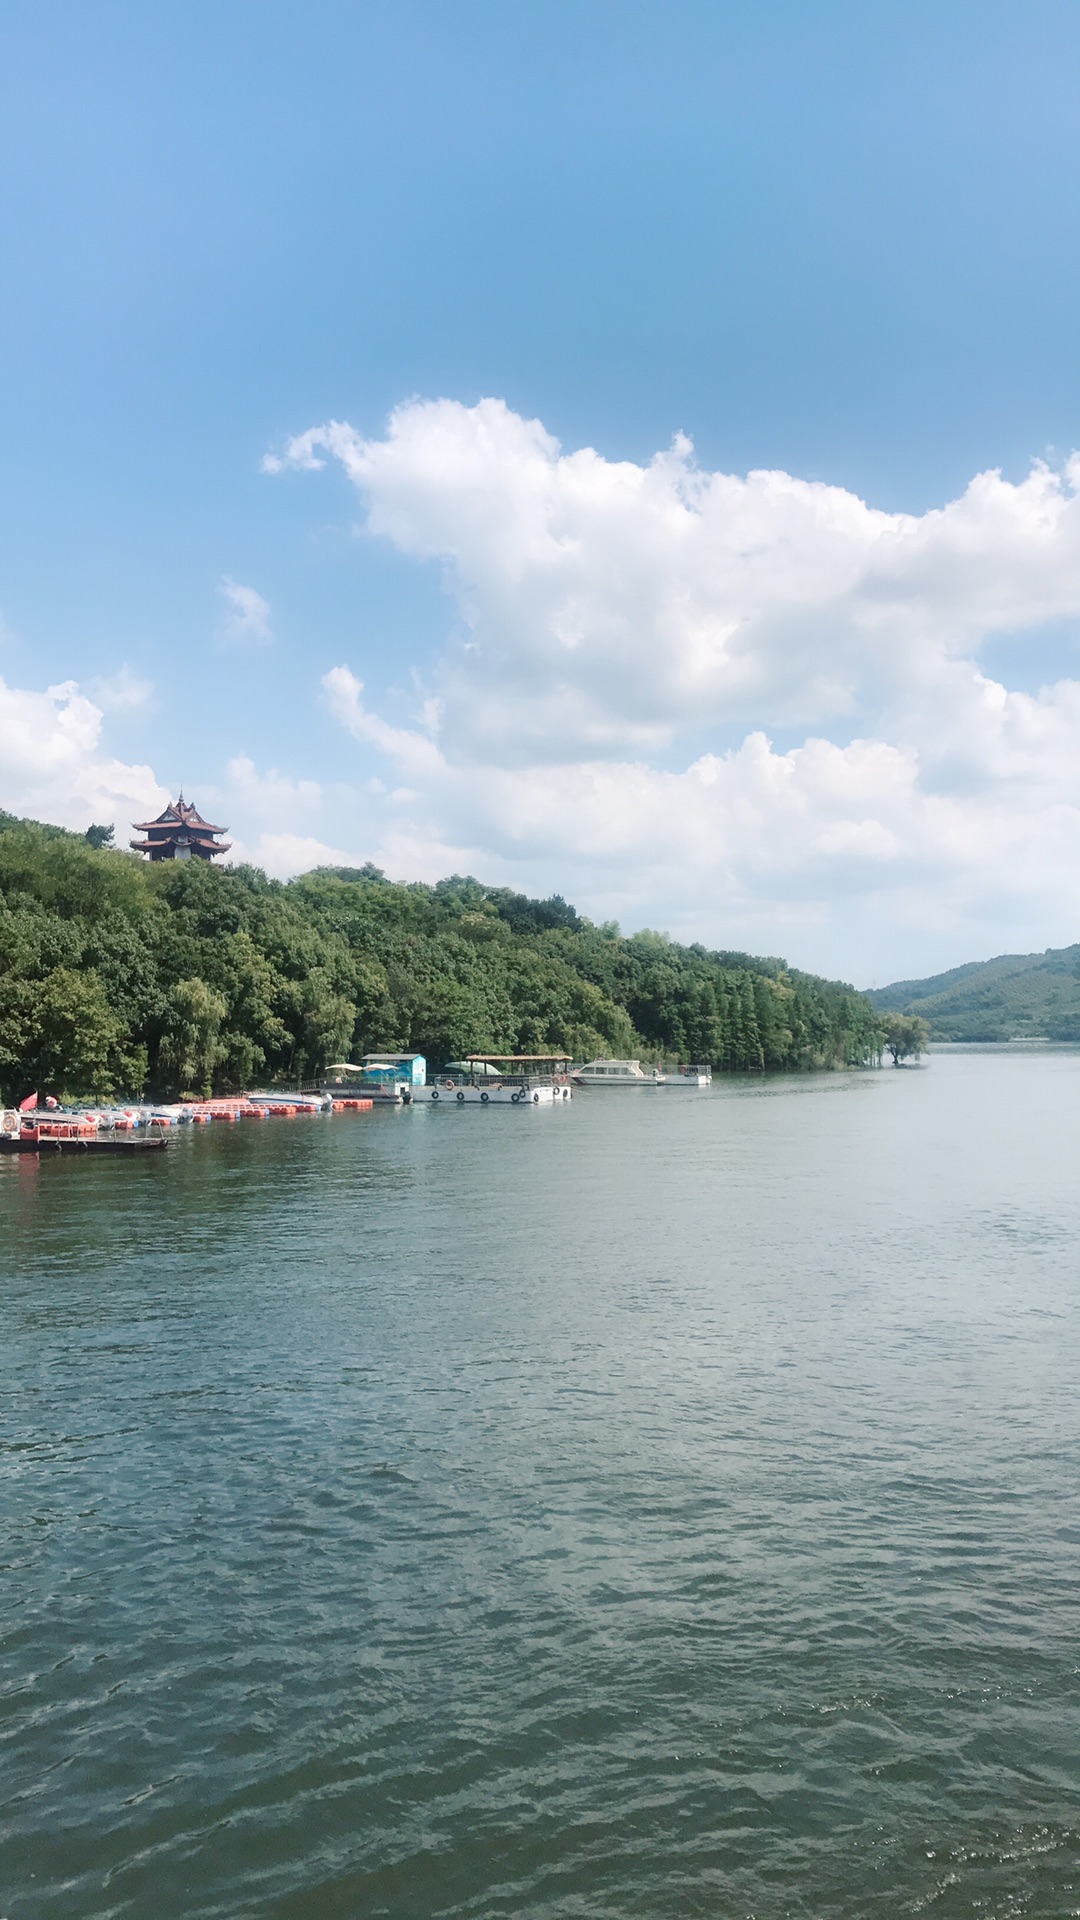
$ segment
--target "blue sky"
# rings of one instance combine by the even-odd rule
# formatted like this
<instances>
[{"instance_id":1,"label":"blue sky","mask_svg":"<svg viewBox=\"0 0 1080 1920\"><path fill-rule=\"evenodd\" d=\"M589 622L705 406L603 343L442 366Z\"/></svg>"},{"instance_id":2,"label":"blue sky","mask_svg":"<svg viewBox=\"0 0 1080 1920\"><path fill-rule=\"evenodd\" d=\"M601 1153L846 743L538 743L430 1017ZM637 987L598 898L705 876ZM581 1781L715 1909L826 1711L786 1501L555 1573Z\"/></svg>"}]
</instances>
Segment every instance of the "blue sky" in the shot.
<instances>
[{"instance_id":1,"label":"blue sky","mask_svg":"<svg viewBox=\"0 0 1080 1920\"><path fill-rule=\"evenodd\" d=\"M486 740L445 732L470 633L483 658L514 644L514 684L539 688L534 605L515 607L418 479L432 524L372 533L369 478L331 453L320 470L263 471L263 457L332 418L385 445L392 410L443 397L467 413L490 396L561 443L644 469L682 431L703 474L769 469L843 490L888 515L933 515L990 468L1021 489L1033 458L1060 464L1080 440L1080 266L1076 111L1080 10L1060 4L718 4L199 4L171 8L41 1L7 6L0 27L2 201L0 659L17 747L0 764L0 801L78 823L97 800L139 786L93 773L116 762L227 809L244 848L284 870L302 854L270 843L298 822L303 841L431 877L464 854L483 875L576 894L588 910L720 941L729 936L863 979L916 972L995 949L1074 939L1070 707L1040 708L1062 765L1054 791L989 750L960 783L991 795L945 861L932 855L933 821L906 824L865 792L826 858L794 835L789 876L730 844L741 801L692 848L672 814L670 858L634 860L621 799L610 837L598 818L585 846L547 802L509 835L439 786L417 798L323 677L347 666L382 725L427 733L479 785L487 763L519 765L506 739L531 737L534 772L567 759L556 708L546 699L547 742L516 707ZM670 703L661 664L656 699L668 717L646 740L624 715L581 735L576 760L678 775L762 728L779 756L819 737L844 750L863 737L917 757L927 797L936 695L876 691L878 667L833 703L785 697L779 668L746 697ZM1005 585L1000 617L963 621L962 657L1013 696L1074 679L1080 603L1072 583L1070 496L1059 503L1058 586L1045 602ZM54 752L50 712L28 697L72 680L101 720L73 708ZM1006 873L998 858L1001 808L1028 822ZM254 592L269 610L244 624L226 581ZM757 813L746 833L782 841L791 822ZM42 774L26 769L26 729L40 726ZM661 619L633 658L673 645ZM506 675L467 682L474 707ZM940 636L953 618L942 601L927 618ZM789 642L825 646L819 626Z\"/></svg>"}]
</instances>

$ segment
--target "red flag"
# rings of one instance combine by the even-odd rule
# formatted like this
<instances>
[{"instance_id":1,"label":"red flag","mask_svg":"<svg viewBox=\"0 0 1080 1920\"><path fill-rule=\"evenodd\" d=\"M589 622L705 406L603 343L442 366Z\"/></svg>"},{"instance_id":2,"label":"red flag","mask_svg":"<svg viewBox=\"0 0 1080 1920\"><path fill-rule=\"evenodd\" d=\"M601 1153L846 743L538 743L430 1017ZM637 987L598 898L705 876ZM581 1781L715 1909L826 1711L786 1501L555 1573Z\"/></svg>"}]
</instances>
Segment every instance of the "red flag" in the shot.
<instances>
[{"instance_id":1,"label":"red flag","mask_svg":"<svg viewBox=\"0 0 1080 1920\"><path fill-rule=\"evenodd\" d=\"M38 1095L36 1091L25 1097L23 1101L19 1104L19 1111L23 1112L35 1110L38 1104Z\"/></svg>"}]
</instances>

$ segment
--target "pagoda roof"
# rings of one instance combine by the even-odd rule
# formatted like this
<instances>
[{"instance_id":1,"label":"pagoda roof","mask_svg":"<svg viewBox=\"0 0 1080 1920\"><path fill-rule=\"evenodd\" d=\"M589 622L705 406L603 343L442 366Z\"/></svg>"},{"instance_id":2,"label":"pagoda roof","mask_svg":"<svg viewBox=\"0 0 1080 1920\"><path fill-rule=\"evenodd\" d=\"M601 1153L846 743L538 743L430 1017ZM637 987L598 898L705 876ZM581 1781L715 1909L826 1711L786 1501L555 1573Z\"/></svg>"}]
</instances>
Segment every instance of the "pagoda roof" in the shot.
<instances>
[{"instance_id":1,"label":"pagoda roof","mask_svg":"<svg viewBox=\"0 0 1080 1920\"><path fill-rule=\"evenodd\" d=\"M155 820L141 823L132 823L137 832L149 832L155 829L177 828L191 832L216 835L224 832L228 829L207 822L200 816L194 804L185 802L182 792L177 802L169 804Z\"/></svg>"}]
</instances>

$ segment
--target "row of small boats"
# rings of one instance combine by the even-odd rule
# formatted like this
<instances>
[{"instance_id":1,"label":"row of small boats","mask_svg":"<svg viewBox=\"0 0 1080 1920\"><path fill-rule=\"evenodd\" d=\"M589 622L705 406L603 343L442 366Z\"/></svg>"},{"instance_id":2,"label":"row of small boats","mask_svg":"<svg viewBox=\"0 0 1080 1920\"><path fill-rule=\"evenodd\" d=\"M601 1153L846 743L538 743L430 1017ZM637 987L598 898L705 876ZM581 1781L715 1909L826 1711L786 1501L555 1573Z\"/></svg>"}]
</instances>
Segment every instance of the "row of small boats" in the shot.
<instances>
[{"instance_id":1,"label":"row of small boats","mask_svg":"<svg viewBox=\"0 0 1080 1920\"><path fill-rule=\"evenodd\" d=\"M361 1097L335 1097L329 1094L284 1094L279 1091L172 1104L67 1108L28 1106L0 1111L0 1152L84 1152L161 1150L174 1127L199 1126L334 1111L370 1111L372 1100Z\"/></svg>"},{"instance_id":2,"label":"row of small boats","mask_svg":"<svg viewBox=\"0 0 1080 1920\"><path fill-rule=\"evenodd\" d=\"M668 1076L658 1067L643 1070L638 1060L599 1059L577 1067L561 1056L471 1056L432 1080L412 1078L413 1062L422 1065L421 1056L392 1056L354 1068L345 1062L335 1069L337 1083L305 1094L277 1090L161 1104L139 1104L61 1109L51 1099L41 1108L33 1095L21 1107L0 1111L0 1151L140 1151L164 1146L172 1128L336 1111L368 1111L376 1101L390 1099L406 1103L543 1105L569 1100L572 1088L683 1085L708 1086L712 1081L709 1067L680 1067ZM407 1079L401 1069L406 1063L411 1072Z\"/></svg>"}]
</instances>

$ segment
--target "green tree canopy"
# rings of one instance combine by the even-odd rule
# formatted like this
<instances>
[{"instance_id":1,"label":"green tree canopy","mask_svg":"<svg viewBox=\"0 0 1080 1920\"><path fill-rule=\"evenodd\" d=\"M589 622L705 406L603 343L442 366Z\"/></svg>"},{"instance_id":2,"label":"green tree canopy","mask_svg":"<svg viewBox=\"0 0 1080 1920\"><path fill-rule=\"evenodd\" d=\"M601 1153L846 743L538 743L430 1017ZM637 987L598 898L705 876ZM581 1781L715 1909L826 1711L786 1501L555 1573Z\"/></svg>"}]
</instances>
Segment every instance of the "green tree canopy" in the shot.
<instances>
[{"instance_id":1,"label":"green tree canopy","mask_svg":"<svg viewBox=\"0 0 1080 1920\"><path fill-rule=\"evenodd\" d=\"M35 1084L80 1092L135 1091L145 1082L159 1095L234 1089L263 1080L314 1076L331 1060L389 1048L422 1050L434 1066L474 1051L564 1051L580 1058L603 1054L709 1061L717 1070L752 1072L858 1065L881 1055L881 1020L853 989L790 969L783 960L681 945L654 931L623 938L614 923L596 927L558 895L540 901L460 875L430 886L393 884L374 865L315 871L283 885L248 865L219 869L201 861L149 863L64 831L0 816L0 1076L7 1098Z\"/></svg>"},{"instance_id":2,"label":"green tree canopy","mask_svg":"<svg viewBox=\"0 0 1080 1920\"><path fill-rule=\"evenodd\" d=\"M884 1048L891 1054L894 1066L899 1066L904 1059L920 1056L926 1049L930 1035L929 1025L921 1016L897 1013L888 1015L884 1024Z\"/></svg>"}]
</instances>

